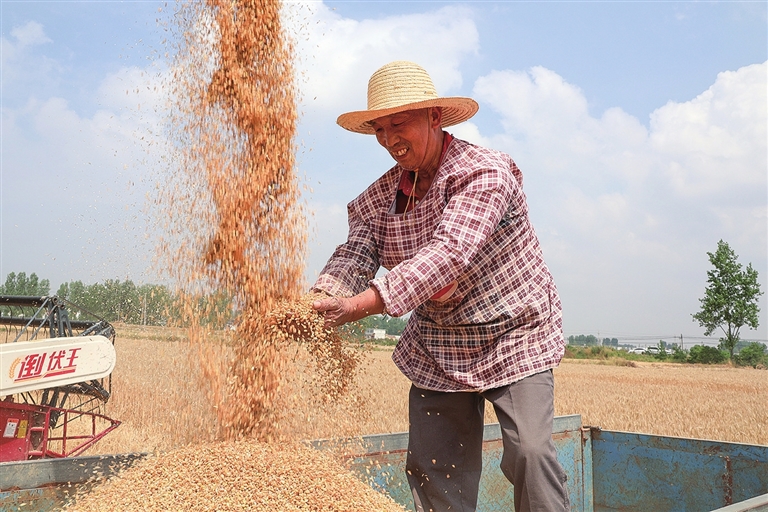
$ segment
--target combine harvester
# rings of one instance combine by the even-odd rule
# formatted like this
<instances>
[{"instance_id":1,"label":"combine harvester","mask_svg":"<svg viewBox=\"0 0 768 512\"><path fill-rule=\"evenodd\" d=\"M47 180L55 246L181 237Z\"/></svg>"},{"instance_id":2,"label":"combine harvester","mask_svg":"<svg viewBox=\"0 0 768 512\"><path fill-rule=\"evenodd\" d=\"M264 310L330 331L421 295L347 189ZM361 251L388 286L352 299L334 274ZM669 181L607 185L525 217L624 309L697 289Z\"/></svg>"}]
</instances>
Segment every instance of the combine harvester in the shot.
<instances>
[{"instance_id":1,"label":"combine harvester","mask_svg":"<svg viewBox=\"0 0 768 512\"><path fill-rule=\"evenodd\" d=\"M142 458L144 454L74 457L120 424L82 406L86 403L104 403L110 395L103 382L114 366L114 330L106 322L80 323L69 321L61 302L53 298L25 298L27 307L33 305L46 313L43 320L11 323L44 332L53 339L7 342L2 351L3 393L11 392L22 401L2 402L0 428L5 431L0 450L0 511L57 510L70 500L73 490L86 490L97 479L109 477ZM572 511L697 512L768 512L768 446L762 446L611 431L583 426L580 415L556 417L552 435L560 461L567 472ZM365 436L361 439L314 441L314 448L345 452L349 468L374 489L388 493L395 501L412 510L413 505L404 470L408 433ZM485 425L484 458L478 512L514 511L512 490L499 468L502 443L498 424ZM102 432L94 428L71 449L74 438L65 427L75 415L109 423ZM81 329L80 336L72 336L75 325ZM64 404L76 397L77 407ZM53 442L60 443L60 448L50 448ZM3 298L7 303L20 298Z\"/></svg>"},{"instance_id":2,"label":"combine harvester","mask_svg":"<svg viewBox=\"0 0 768 512\"><path fill-rule=\"evenodd\" d=\"M70 318L70 309L79 317L87 313L59 297L0 296L0 334L5 338L0 346L0 412L0 462L78 456L121 423L98 413L100 406L109 400L111 387L111 373L115 367L114 328L103 319L85 320ZM85 433L81 427L86 422L90 427ZM102 422L107 424L103 430L96 430Z\"/></svg>"},{"instance_id":3,"label":"combine harvester","mask_svg":"<svg viewBox=\"0 0 768 512\"><path fill-rule=\"evenodd\" d=\"M13 501L28 501L25 492L19 490L23 485L7 482L22 481L25 461L76 460L78 456L121 424L100 413L111 395L111 374L117 361L114 346L115 330L108 322L57 296L32 297L2 295L0 299L0 436L0 474L3 481L0 487L0 510L15 510L5 501L11 493Z\"/></svg>"}]
</instances>

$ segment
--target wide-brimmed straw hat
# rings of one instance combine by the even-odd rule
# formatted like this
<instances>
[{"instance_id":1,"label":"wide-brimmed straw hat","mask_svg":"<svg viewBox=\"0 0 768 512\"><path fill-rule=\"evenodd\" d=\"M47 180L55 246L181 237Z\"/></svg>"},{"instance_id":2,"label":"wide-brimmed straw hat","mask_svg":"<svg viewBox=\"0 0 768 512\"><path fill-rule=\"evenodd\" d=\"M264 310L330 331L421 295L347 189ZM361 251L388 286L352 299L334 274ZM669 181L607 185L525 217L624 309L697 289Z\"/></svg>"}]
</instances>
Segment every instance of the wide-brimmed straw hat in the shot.
<instances>
[{"instance_id":1,"label":"wide-brimmed straw hat","mask_svg":"<svg viewBox=\"0 0 768 512\"><path fill-rule=\"evenodd\" d=\"M380 68L371 77L368 84L368 110L348 112L338 117L337 122L340 126L350 131L366 134L374 134L375 132L370 123L374 119L404 111L432 107L442 107L442 126L447 127L466 121L476 113L479 107L475 100L465 97L439 97L430 77L422 67L410 61L394 61Z\"/></svg>"}]
</instances>

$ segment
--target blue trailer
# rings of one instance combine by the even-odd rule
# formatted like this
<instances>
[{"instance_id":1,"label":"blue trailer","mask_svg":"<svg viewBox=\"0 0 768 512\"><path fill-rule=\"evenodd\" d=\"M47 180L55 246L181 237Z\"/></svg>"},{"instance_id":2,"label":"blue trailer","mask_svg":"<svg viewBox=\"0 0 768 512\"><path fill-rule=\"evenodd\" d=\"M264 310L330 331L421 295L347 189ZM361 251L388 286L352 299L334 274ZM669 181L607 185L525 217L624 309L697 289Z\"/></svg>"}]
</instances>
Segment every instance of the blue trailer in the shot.
<instances>
[{"instance_id":1,"label":"blue trailer","mask_svg":"<svg viewBox=\"0 0 768 512\"><path fill-rule=\"evenodd\" d=\"M768 446L763 446L612 431L583 426L579 415L555 417L553 436L561 463L567 472L572 512L634 511L653 512L673 511L768 512ZM55 510L77 486L90 485L94 476L108 476L134 463L141 455L115 455L17 462L0 465L0 510ZM397 502L412 510L413 505L404 469L408 438L407 432L367 436L353 439L316 441L312 443L317 449L331 449L343 453L350 468L373 488L388 494ZM483 473L477 512L513 511L512 488L499 469L502 444L498 423L485 426Z\"/></svg>"},{"instance_id":2,"label":"blue trailer","mask_svg":"<svg viewBox=\"0 0 768 512\"><path fill-rule=\"evenodd\" d=\"M568 476L568 488L573 512L633 511L641 512L682 511L768 511L768 446L751 445L603 430L597 427L583 427L580 415L555 417L552 436L558 452L558 458ZM397 502L412 510L413 504L404 469L408 433L367 436L360 440L349 440L341 450L349 454L348 461L351 468L374 488L386 492ZM498 467L503 452L499 424L490 424L485 426L483 471L477 512L514 511L512 489ZM337 441L316 441L315 447L339 449Z\"/></svg>"}]
</instances>

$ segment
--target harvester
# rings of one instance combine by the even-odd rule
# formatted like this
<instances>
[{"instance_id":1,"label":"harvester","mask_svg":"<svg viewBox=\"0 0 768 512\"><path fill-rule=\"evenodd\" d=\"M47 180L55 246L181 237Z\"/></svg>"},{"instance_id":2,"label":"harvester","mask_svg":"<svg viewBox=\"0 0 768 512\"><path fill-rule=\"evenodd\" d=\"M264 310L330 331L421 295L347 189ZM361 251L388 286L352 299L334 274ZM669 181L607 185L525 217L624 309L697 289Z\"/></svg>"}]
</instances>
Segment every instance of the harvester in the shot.
<instances>
[{"instance_id":1,"label":"harvester","mask_svg":"<svg viewBox=\"0 0 768 512\"><path fill-rule=\"evenodd\" d=\"M109 418L101 413L111 394L111 373L115 367L116 357L114 346L115 330L107 321L58 296L13 296L1 295L0 300L0 431L0 462L77 457L121 424Z\"/></svg>"}]
</instances>

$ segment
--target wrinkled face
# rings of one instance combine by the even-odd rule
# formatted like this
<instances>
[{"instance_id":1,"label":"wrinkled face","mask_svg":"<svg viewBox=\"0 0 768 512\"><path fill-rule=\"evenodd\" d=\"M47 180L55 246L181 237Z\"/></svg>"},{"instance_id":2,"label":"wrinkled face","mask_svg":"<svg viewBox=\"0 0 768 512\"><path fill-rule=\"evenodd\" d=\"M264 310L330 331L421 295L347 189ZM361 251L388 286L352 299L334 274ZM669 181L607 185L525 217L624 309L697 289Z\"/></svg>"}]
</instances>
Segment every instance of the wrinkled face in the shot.
<instances>
[{"instance_id":1,"label":"wrinkled face","mask_svg":"<svg viewBox=\"0 0 768 512\"><path fill-rule=\"evenodd\" d=\"M437 166L442 148L440 143L441 123L441 108L427 108L406 111L375 119L371 123L378 141L400 165L406 169L413 170L417 169L424 170Z\"/></svg>"}]
</instances>

